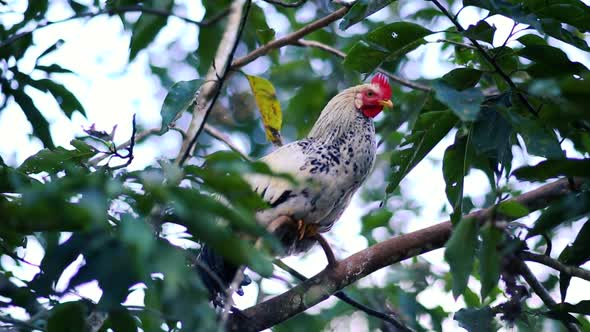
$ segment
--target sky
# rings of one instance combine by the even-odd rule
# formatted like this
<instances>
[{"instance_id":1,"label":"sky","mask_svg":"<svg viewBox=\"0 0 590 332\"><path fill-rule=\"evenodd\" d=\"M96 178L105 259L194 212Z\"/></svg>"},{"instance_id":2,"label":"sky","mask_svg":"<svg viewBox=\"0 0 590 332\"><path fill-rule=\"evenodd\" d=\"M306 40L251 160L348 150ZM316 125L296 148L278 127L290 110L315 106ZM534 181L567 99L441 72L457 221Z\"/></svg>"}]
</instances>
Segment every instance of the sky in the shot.
<instances>
[{"instance_id":1,"label":"sky","mask_svg":"<svg viewBox=\"0 0 590 332\"><path fill-rule=\"evenodd\" d=\"M18 66L25 72L31 71L36 57L59 38L65 41L62 48L44 58L42 64L58 63L74 71L78 75L59 75L57 79L69 88L79 99L86 109L87 118L75 113L71 120L65 117L52 96L33 90L27 90L51 124L51 132L56 145L68 146L71 139L83 133L83 129L95 124L97 129L110 131L117 124L116 141L123 142L131 135L131 118L136 112L139 126L147 129L160 127L160 109L166 93L149 72L148 52L142 51L132 63L127 63L128 55L129 33L124 31L118 17L99 16L88 21L71 21L40 30L34 34L35 45ZM391 222L401 223L405 232L415 231L447 219L441 212L442 206L448 205L440 172L442 157L447 146L453 142L450 136L437 145L427 158L414 169L401 184L402 194L415 201L427 202L419 214L404 210L396 211ZM0 113L0 155L8 163L16 166L43 147L38 139L30 137L32 128L16 104L10 101L7 108ZM360 219L368 211L376 207L376 203L366 205L357 196L340 221L327 236L338 257L343 258L367 247L367 241L359 234L361 229ZM435 43L426 45L408 55L413 61L400 74L412 80L419 77L438 78L452 69L443 59L449 55L441 52ZM158 159L175 157L180 145L180 136L174 132L151 139L137 147L131 169L139 169L155 163ZM168 43L175 41L184 49L194 49L197 45L197 27L171 17L148 51L153 54L166 53ZM455 302L439 283L419 295L420 302L429 308L441 304L448 311L457 311L465 305L461 300ZM323 268L325 261L321 249L315 248L304 257L290 257L284 260L305 275L312 276ZM485 176L481 171L472 171L465 181L465 194L473 197L476 205L484 203L482 193L490 189ZM502 44L513 22L503 17L495 16L486 20L497 27L494 44ZM198 21L203 17L203 9L198 1L186 1L177 13ZM280 35L286 34L285 18L276 14L273 8L259 1L254 1L274 17L268 23ZM60 20L73 14L64 1L54 1L47 16L52 20ZM443 259L443 249L420 256L434 265L436 271L443 273L449 269ZM571 60L581 62L590 68L590 59L588 55L570 46L559 43ZM196 78L197 74L193 68L173 64L174 80L186 80ZM470 7L462 11L459 20L464 27L475 22L484 15ZM24 257L34 263L39 263L42 257L42 248L31 240ZM239 307L248 307L256 302L255 290L251 286L245 289L247 296L234 298ZM285 284L275 280L263 280L262 285L267 293L276 294L287 290ZM385 282L384 271L379 271L360 281L361 285L381 284ZM245 67L244 71L250 74L259 74L267 68L268 62L259 60ZM97 300L101 294L95 283L79 288L81 294ZM37 271L34 267L15 267L15 274L29 281ZM528 157L515 147L516 166L541 160ZM349 318L361 332L367 323L363 315L355 314ZM574 302L584 299L585 292L569 291L567 301ZM568 242L568 237L562 235L554 244L554 252L559 252ZM297 18L304 21L315 9L309 3ZM4 22L18 22L19 16L4 13L1 17ZM422 5L422 1L405 7L403 17ZM140 290L130 297L129 303L141 303L142 295ZM174 62L166 58L154 58L158 66L167 66ZM549 271L533 264L531 268L543 278ZM456 330L458 325L451 319L445 321L445 330ZM388 17L387 9L372 16L372 20L382 20ZM309 310L314 312L336 301L332 298ZM63 274L62 287L77 266L72 266ZM10 6L24 10L24 1L9 1ZM579 289L589 286L574 278L571 284ZM383 230L377 229L374 234L377 239L385 240ZM246 151L247 146L235 136L236 143ZM530 224L538 214L533 214L523 221ZM10 258L2 257L2 264L13 264ZM435 42L441 35L434 35L426 39ZM379 181L377 173L368 181ZM571 228L580 229L581 223L577 222ZM348 326L345 320L337 324ZM524 189L536 187L528 184ZM472 279L470 285L476 284Z\"/></svg>"}]
</instances>

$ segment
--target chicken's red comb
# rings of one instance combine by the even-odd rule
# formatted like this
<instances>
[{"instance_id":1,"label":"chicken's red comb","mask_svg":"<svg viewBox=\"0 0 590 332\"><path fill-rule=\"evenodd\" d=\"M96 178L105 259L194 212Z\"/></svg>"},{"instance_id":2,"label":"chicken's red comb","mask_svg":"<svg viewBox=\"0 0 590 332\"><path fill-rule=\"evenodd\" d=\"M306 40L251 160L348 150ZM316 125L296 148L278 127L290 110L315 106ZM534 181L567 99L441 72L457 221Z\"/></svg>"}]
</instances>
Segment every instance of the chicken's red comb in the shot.
<instances>
[{"instance_id":1,"label":"chicken's red comb","mask_svg":"<svg viewBox=\"0 0 590 332\"><path fill-rule=\"evenodd\" d=\"M382 73L378 73L372 78L371 83L374 84L378 85L381 89L383 93L383 98L386 99L390 99L391 97L391 89L388 78L384 75Z\"/></svg>"}]
</instances>

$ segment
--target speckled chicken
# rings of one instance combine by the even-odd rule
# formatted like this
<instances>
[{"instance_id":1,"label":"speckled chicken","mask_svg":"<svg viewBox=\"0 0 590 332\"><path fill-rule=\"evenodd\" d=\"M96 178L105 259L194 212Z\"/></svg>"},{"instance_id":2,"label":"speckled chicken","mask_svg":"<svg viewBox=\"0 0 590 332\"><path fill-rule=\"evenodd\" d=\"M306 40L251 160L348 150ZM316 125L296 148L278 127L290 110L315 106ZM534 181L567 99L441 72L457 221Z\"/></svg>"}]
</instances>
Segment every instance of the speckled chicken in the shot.
<instances>
[{"instance_id":1,"label":"speckled chicken","mask_svg":"<svg viewBox=\"0 0 590 332\"><path fill-rule=\"evenodd\" d=\"M270 206L256 214L257 221L277 236L285 248L285 254L289 255L307 251L315 242L315 235L329 230L340 217L356 191L367 177L373 166L376 152L375 131L373 120L385 107L392 107L390 86L385 76L378 74L369 83L348 88L332 98L323 110L307 137L301 140L282 146L261 159L276 173L288 173L297 180L297 185L283 178L257 174L247 176L247 180L255 190ZM220 262L208 262L215 271L230 270ZM231 277L221 275L222 280L231 282ZM204 255L214 255L206 251Z\"/></svg>"}]
</instances>

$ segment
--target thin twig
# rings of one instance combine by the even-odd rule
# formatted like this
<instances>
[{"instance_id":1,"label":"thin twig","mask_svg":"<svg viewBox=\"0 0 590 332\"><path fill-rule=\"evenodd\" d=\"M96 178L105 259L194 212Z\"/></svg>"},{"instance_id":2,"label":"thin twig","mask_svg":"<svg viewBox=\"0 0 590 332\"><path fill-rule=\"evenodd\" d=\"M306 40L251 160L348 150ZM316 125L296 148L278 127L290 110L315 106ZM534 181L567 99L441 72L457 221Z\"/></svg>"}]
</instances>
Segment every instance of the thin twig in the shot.
<instances>
[{"instance_id":1,"label":"thin twig","mask_svg":"<svg viewBox=\"0 0 590 332\"><path fill-rule=\"evenodd\" d=\"M435 41L437 42L435 43L447 43L462 47L466 48L473 49L477 50L477 47L474 46L469 44L451 40L447 39L439 39Z\"/></svg>"},{"instance_id":2,"label":"thin twig","mask_svg":"<svg viewBox=\"0 0 590 332\"><path fill-rule=\"evenodd\" d=\"M328 25L344 16L348 12L349 8L347 7L343 7L328 15L310 23L302 28L283 37L272 41L258 48L246 55L233 61L231 68L235 70L236 69L245 66L259 57L264 55L271 51L293 43L305 36Z\"/></svg>"},{"instance_id":3,"label":"thin twig","mask_svg":"<svg viewBox=\"0 0 590 332\"><path fill-rule=\"evenodd\" d=\"M262 0L265 2L276 5L288 8L295 8L300 6L306 3L308 1L306 0L300 0L290 3L285 1L279 0Z\"/></svg>"},{"instance_id":4,"label":"thin twig","mask_svg":"<svg viewBox=\"0 0 590 332\"><path fill-rule=\"evenodd\" d=\"M337 56L341 58L345 58L346 54L343 52L328 45L316 41L299 39L293 42L292 44L297 46L301 46L317 48ZM414 82L409 81L391 73L383 68L379 67L377 70L387 76L393 81L410 88L423 91L428 92L432 90L430 87Z\"/></svg>"},{"instance_id":5,"label":"thin twig","mask_svg":"<svg viewBox=\"0 0 590 332\"><path fill-rule=\"evenodd\" d=\"M31 324L27 322L16 319L9 316L4 316L0 315L0 322L6 323L11 325L16 326L29 330L37 330L46 331L46 329Z\"/></svg>"},{"instance_id":6,"label":"thin twig","mask_svg":"<svg viewBox=\"0 0 590 332\"><path fill-rule=\"evenodd\" d=\"M53 25L81 18L92 18L101 15L111 15L132 12L139 12L152 14L162 16L170 17L170 16L178 18L186 22L200 26L209 26L216 23L228 14L228 9L223 10L217 15L206 21L197 21L181 16L175 14L171 12L154 8L145 7L140 5L136 5L132 6L127 6L115 8L107 8L94 12L87 12L76 14L67 18L60 20L41 23L35 27L33 29L15 34L9 37L4 41L0 43L0 49L14 42L19 39L32 33L40 29Z\"/></svg>"},{"instance_id":7,"label":"thin twig","mask_svg":"<svg viewBox=\"0 0 590 332\"><path fill-rule=\"evenodd\" d=\"M204 129L208 134L220 141L226 144L229 148L235 152L240 154L243 158L249 161L253 161L252 160L247 154L242 151L241 151L239 147L233 143L229 137L220 131L216 128L208 124L205 124Z\"/></svg>"},{"instance_id":8,"label":"thin twig","mask_svg":"<svg viewBox=\"0 0 590 332\"><path fill-rule=\"evenodd\" d=\"M393 315L382 312L369 307L355 300L348 295L343 291L339 291L333 294L335 297L357 309L362 311L369 315L389 323L393 325L401 331L408 332L414 332L414 330L407 326L396 317ZM277 259L273 263L299 280L303 282L309 279L282 261Z\"/></svg>"},{"instance_id":9,"label":"thin twig","mask_svg":"<svg viewBox=\"0 0 590 332\"><path fill-rule=\"evenodd\" d=\"M134 114L132 120L132 132L129 145L126 149L128 154L124 156L115 151L115 155L120 158L127 159L126 163L110 168L114 170L122 168L129 166L132 161L133 161L134 157L133 153L136 142L136 136L137 132L136 123L136 114Z\"/></svg>"},{"instance_id":10,"label":"thin twig","mask_svg":"<svg viewBox=\"0 0 590 332\"><path fill-rule=\"evenodd\" d=\"M517 259L516 258L515 262L519 264L519 270L521 275L529 285L533 291L534 291L550 310L557 309L557 304L554 299L550 296L549 292L545 288L534 275L532 272L524 262ZM579 328L575 323L571 322L562 321L562 322L569 332L582 332Z\"/></svg>"},{"instance_id":11,"label":"thin twig","mask_svg":"<svg viewBox=\"0 0 590 332\"><path fill-rule=\"evenodd\" d=\"M134 136L134 138L135 142L139 142L149 136L157 133L160 132L160 128L154 129L147 130L139 133ZM87 163L92 166L96 166L102 161L107 158L111 156L110 154L106 153L92 159ZM132 139L130 139L116 147L116 150L123 149L127 148L131 143Z\"/></svg>"},{"instance_id":12,"label":"thin twig","mask_svg":"<svg viewBox=\"0 0 590 332\"><path fill-rule=\"evenodd\" d=\"M241 284L244 279L244 273L246 266L240 266L237 271L230 285L226 290L225 298L225 302L221 316L220 325L222 330L224 330L229 318L230 310L233 306L234 302L233 301L233 295L235 291L239 289Z\"/></svg>"},{"instance_id":13,"label":"thin twig","mask_svg":"<svg viewBox=\"0 0 590 332\"><path fill-rule=\"evenodd\" d=\"M531 261L545 265L570 276L574 276L585 280L590 281L590 271L585 269L574 266L564 264L555 259L551 258L550 256L538 254L530 252L525 251L518 254L521 258L527 261Z\"/></svg>"},{"instance_id":14,"label":"thin twig","mask_svg":"<svg viewBox=\"0 0 590 332\"><path fill-rule=\"evenodd\" d=\"M529 112L533 114L536 117L538 117L538 112L530 103L523 93L517 88L515 84L512 80L502 69L495 60L495 59L491 57L478 41L470 37L465 37L473 44L486 60L489 63L493 66L496 71L517 95L518 97L525 106ZM448 10L437 0L428 0L433 2L438 9L446 16L448 17L450 21L454 24L459 32L463 33L465 30L460 24L454 16L450 14Z\"/></svg>"},{"instance_id":15,"label":"thin twig","mask_svg":"<svg viewBox=\"0 0 590 332\"><path fill-rule=\"evenodd\" d=\"M506 46L511 37L514 35L514 31L516 27L518 24L518 22L514 21L511 29L509 33L506 38L501 47L502 47Z\"/></svg>"}]
</instances>

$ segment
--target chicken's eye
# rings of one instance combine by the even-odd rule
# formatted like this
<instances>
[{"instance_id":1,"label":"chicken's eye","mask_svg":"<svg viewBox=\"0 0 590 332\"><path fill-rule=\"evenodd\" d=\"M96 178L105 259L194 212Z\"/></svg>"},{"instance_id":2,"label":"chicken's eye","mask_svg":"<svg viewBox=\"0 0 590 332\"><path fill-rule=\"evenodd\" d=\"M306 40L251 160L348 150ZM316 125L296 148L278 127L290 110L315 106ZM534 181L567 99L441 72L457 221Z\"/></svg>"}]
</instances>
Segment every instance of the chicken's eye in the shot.
<instances>
[{"instance_id":1,"label":"chicken's eye","mask_svg":"<svg viewBox=\"0 0 590 332\"><path fill-rule=\"evenodd\" d=\"M368 91L367 94L368 97L373 97L374 96L374 92L372 91Z\"/></svg>"}]
</instances>

